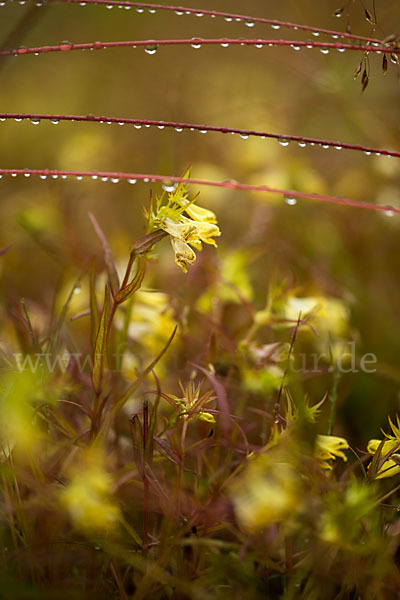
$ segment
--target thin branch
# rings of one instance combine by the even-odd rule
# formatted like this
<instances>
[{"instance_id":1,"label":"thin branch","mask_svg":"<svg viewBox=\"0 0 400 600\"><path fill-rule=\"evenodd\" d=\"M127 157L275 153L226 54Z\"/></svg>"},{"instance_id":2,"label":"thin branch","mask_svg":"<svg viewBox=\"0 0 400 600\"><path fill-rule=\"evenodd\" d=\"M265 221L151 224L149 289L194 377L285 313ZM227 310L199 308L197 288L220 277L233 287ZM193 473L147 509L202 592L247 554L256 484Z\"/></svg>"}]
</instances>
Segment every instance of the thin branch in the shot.
<instances>
[{"instance_id":1,"label":"thin branch","mask_svg":"<svg viewBox=\"0 0 400 600\"><path fill-rule=\"evenodd\" d=\"M223 18L228 22L242 22L251 27L256 23L269 25L277 29L281 27L297 30L301 30L311 32L315 35L325 34L335 38L339 37L351 39L356 39L371 42L379 42L379 40L346 32L341 32L333 30L294 23L279 20L240 14L211 10L206 10L199 8L191 8L180 6L113 0L44 0L45 4L58 2L79 4L80 6L93 4L96 5L104 5L108 8L118 7L125 9L136 8L137 12L144 12L145 9L152 13L159 10L172 11L179 15L193 15L199 17Z\"/></svg>"},{"instance_id":2,"label":"thin branch","mask_svg":"<svg viewBox=\"0 0 400 600\"><path fill-rule=\"evenodd\" d=\"M0 56L35 54L81 50L101 50L109 48L138 47L144 47L148 53L154 54L159 46L185 46L189 45L197 49L205 45L218 45L225 47L234 45L247 46L255 46L256 48L289 46L294 49L309 48L318 48L326 52L333 48L340 51L351 50L367 52L399 54L400 50L391 46L381 44L371 45L363 45L327 42L304 41L267 39L207 38L192 38L186 39L132 40L128 41L78 43L64 42L58 45L31 47L24 47L0 51Z\"/></svg>"},{"instance_id":3,"label":"thin branch","mask_svg":"<svg viewBox=\"0 0 400 600\"><path fill-rule=\"evenodd\" d=\"M219 182L215 181L154 174L146 174L119 172L91 171L74 171L39 169L0 169L0 178L4 175L16 176L21 175L28 177L32 175L37 175L43 179L50 177L54 179L74 177L80 180L84 178L90 178L94 180L107 181L117 183L121 180L126 180L132 184L138 181L148 182L175 183L184 183L222 188L236 190L279 194L290 200L297 199L308 199L326 203L377 211L382 212L389 216L400 213L400 208L376 204L339 197L273 188L263 185L255 185L226 181Z\"/></svg>"},{"instance_id":4,"label":"thin branch","mask_svg":"<svg viewBox=\"0 0 400 600\"><path fill-rule=\"evenodd\" d=\"M212 132L227 134L237 134L245 139L250 136L275 139L282 143L293 141L297 142L301 145L318 145L325 148L332 147L338 150L345 149L361 151L369 155L373 154L400 158L400 152L359 145L308 137L273 133L260 131L199 124L194 124L182 122L112 117L88 115L72 115L52 114L30 113L0 113L0 121L13 119L19 122L23 120L30 120L35 124L43 120L47 120L56 124L60 121L69 121L101 123L138 126L137 128L154 126L160 129L167 128L173 128L179 131L183 130L198 131L203 133Z\"/></svg>"}]
</instances>

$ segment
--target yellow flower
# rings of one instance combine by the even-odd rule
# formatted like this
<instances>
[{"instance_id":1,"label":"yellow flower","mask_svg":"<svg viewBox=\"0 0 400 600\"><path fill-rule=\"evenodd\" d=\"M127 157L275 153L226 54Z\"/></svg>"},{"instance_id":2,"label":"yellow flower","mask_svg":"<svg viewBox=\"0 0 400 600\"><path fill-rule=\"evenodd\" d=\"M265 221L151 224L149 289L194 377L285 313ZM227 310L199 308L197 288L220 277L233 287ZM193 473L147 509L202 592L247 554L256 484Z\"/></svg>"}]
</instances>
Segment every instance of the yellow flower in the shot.
<instances>
[{"instance_id":1,"label":"yellow flower","mask_svg":"<svg viewBox=\"0 0 400 600\"><path fill-rule=\"evenodd\" d=\"M168 193L166 204L163 195L156 198L155 204L148 213L149 233L155 229L161 229L169 234L175 254L175 263L187 273L187 267L195 262L196 255L191 246L198 250L202 250L202 243L216 246L214 238L222 234L216 223L216 216L212 211L195 205L188 198L188 186L181 182L172 192ZM188 176L188 170L184 176Z\"/></svg>"},{"instance_id":2,"label":"yellow flower","mask_svg":"<svg viewBox=\"0 0 400 600\"><path fill-rule=\"evenodd\" d=\"M92 448L86 451L79 465L73 467L70 471L70 481L60 495L60 503L68 512L71 519L77 528L87 533L106 532L118 522L120 514L119 506L112 497L111 493L112 485L112 480L104 467L104 458L100 450Z\"/></svg>"},{"instance_id":3,"label":"yellow flower","mask_svg":"<svg viewBox=\"0 0 400 600\"><path fill-rule=\"evenodd\" d=\"M386 440L383 444L380 455L381 463L375 477L377 479L394 476L400 473L400 422L398 414L395 420L397 424L393 423L389 416L388 420L392 431L392 434L385 434ZM374 455L378 449L382 441L378 439L373 439L368 442L367 450L370 454ZM386 455L389 457L385 459Z\"/></svg>"},{"instance_id":4,"label":"yellow flower","mask_svg":"<svg viewBox=\"0 0 400 600\"><path fill-rule=\"evenodd\" d=\"M175 255L175 262L186 274L188 265L190 265L194 263L196 259L196 255L192 248L186 243L175 237L171 237L171 242Z\"/></svg>"},{"instance_id":5,"label":"yellow flower","mask_svg":"<svg viewBox=\"0 0 400 600\"><path fill-rule=\"evenodd\" d=\"M292 462L293 457L286 456L280 449L275 449L267 453L258 456L249 462L242 474L231 486L230 493L238 520L244 528L250 532L254 532L258 529L279 522L286 521L301 504L302 494L301 483L295 466Z\"/></svg>"},{"instance_id":6,"label":"yellow flower","mask_svg":"<svg viewBox=\"0 0 400 600\"><path fill-rule=\"evenodd\" d=\"M180 384L183 394L182 399L170 394L169 396L173 401L179 410L179 416L186 420L194 421L199 420L211 423L215 423L215 418L212 412L205 409L203 407L214 399L212 392L208 391L200 395L200 385L195 386L193 381L187 385L186 389Z\"/></svg>"},{"instance_id":7,"label":"yellow flower","mask_svg":"<svg viewBox=\"0 0 400 600\"><path fill-rule=\"evenodd\" d=\"M348 442L344 438L328 435L317 435L315 445L314 453L322 468L331 470L333 466L327 461L336 459L337 456L347 462L347 458L343 451L349 448Z\"/></svg>"}]
</instances>

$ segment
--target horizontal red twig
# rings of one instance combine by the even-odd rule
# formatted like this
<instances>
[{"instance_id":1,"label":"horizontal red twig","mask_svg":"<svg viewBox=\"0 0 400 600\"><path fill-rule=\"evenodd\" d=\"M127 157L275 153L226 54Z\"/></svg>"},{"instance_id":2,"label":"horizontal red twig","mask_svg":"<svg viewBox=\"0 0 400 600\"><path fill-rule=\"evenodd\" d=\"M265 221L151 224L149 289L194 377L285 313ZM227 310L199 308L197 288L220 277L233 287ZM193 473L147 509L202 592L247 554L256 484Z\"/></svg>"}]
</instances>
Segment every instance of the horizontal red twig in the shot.
<instances>
[{"instance_id":1,"label":"horizontal red twig","mask_svg":"<svg viewBox=\"0 0 400 600\"><path fill-rule=\"evenodd\" d=\"M199 8L191 8L180 6L136 2L112 0L44 0L43 4L48 3L62 2L65 3L76 3L82 5L94 4L99 5L104 5L111 8L114 7L143 9L147 9L155 12L159 10L172 11L179 15L194 15L199 17L203 16L223 18L230 21L243 22L248 24L256 23L265 24L277 27L282 27L311 32L317 35L322 34L331 36L335 38L339 37L351 39L357 39L369 42L380 42L376 39L347 32L340 32L333 30L294 23L279 20L240 14L211 10L206 10Z\"/></svg>"},{"instance_id":2,"label":"horizontal red twig","mask_svg":"<svg viewBox=\"0 0 400 600\"><path fill-rule=\"evenodd\" d=\"M138 47L145 47L149 52L154 53L159 46L191 46L200 47L206 45L211 45L230 46L234 45L262 47L267 46L272 47L287 46L295 48L319 48L323 50L335 49L340 50L350 50L379 53L386 52L394 54L400 53L400 50L389 46L379 45L364 45L324 42L266 39L209 38L192 38L190 39L173 39L141 40L106 42L102 42L98 41L89 43L82 43L74 44L70 42L64 42L58 45L33 47L22 47L15 49L1 50L0 55L18 55L47 53L63 51L86 50L100 50L109 48Z\"/></svg>"},{"instance_id":3,"label":"horizontal red twig","mask_svg":"<svg viewBox=\"0 0 400 600\"><path fill-rule=\"evenodd\" d=\"M48 120L57 123L60 121L69 121L103 123L125 125L125 124L149 127L154 126L158 128L173 128L179 130L199 131L203 133L208 132L214 132L226 134L237 134L245 138L252 136L263 138L269 138L284 142L294 141L300 143L318 145L324 147L332 147L338 149L346 149L360 151L369 154L381 155L400 158L400 152L360 145L309 137L281 134L252 130L181 122L157 120L140 119L87 115L73 115L30 113L0 113L0 121L13 119L19 122L23 120L30 120L36 122L44 120Z\"/></svg>"},{"instance_id":4,"label":"horizontal red twig","mask_svg":"<svg viewBox=\"0 0 400 600\"><path fill-rule=\"evenodd\" d=\"M215 181L164 175L135 173L100 171L75 171L40 169L0 169L0 176L9 175L14 177L21 175L27 177L37 175L45 179L49 177L56 179L60 178L65 179L69 177L74 177L79 179L90 178L94 180L107 181L117 183L121 180L128 180L131 184L141 180L146 183L153 182L160 182L169 185L175 183L182 183L245 191L279 194L288 199L308 199L327 203L383 212L389 215L400 214L400 208L381 205L338 197L274 188L264 185L245 184L232 181Z\"/></svg>"}]
</instances>

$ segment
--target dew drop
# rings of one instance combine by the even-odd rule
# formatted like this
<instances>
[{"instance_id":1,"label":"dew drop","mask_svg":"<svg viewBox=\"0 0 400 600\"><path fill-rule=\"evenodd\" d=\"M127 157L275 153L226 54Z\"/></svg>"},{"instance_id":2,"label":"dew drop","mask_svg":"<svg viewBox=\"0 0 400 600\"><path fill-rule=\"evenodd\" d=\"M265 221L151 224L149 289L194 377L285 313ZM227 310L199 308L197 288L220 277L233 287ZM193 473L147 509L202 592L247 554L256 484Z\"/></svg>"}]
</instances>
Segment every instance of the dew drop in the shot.
<instances>
[{"instance_id":1,"label":"dew drop","mask_svg":"<svg viewBox=\"0 0 400 600\"><path fill-rule=\"evenodd\" d=\"M320 32L316 31L312 31L314 32L311 32L313 36L317 37L320 36Z\"/></svg>"},{"instance_id":2,"label":"dew drop","mask_svg":"<svg viewBox=\"0 0 400 600\"><path fill-rule=\"evenodd\" d=\"M11 173L11 177L15 177L13 178L17 177L17 173Z\"/></svg>"},{"instance_id":3,"label":"dew drop","mask_svg":"<svg viewBox=\"0 0 400 600\"><path fill-rule=\"evenodd\" d=\"M80 2L79 5L82 6L86 6L87 5L86 2Z\"/></svg>"},{"instance_id":4,"label":"dew drop","mask_svg":"<svg viewBox=\"0 0 400 600\"><path fill-rule=\"evenodd\" d=\"M306 147L307 143L306 145L306 142L302 141L299 141L298 144L298 146L302 148Z\"/></svg>"},{"instance_id":5,"label":"dew drop","mask_svg":"<svg viewBox=\"0 0 400 600\"><path fill-rule=\"evenodd\" d=\"M372 155L371 154L371 152L369 151L364 151L364 154L368 156Z\"/></svg>"},{"instance_id":6,"label":"dew drop","mask_svg":"<svg viewBox=\"0 0 400 600\"><path fill-rule=\"evenodd\" d=\"M136 12L142 14L140 13L144 13L144 8L138 7L136 8Z\"/></svg>"},{"instance_id":7,"label":"dew drop","mask_svg":"<svg viewBox=\"0 0 400 600\"><path fill-rule=\"evenodd\" d=\"M329 49L327 48L320 48L320 52L323 54L329 54Z\"/></svg>"},{"instance_id":8,"label":"dew drop","mask_svg":"<svg viewBox=\"0 0 400 600\"><path fill-rule=\"evenodd\" d=\"M175 127L175 131L179 133L183 131L183 128L181 127Z\"/></svg>"},{"instance_id":9,"label":"dew drop","mask_svg":"<svg viewBox=\"0 0 400 600\"><path fill-rule=\"evenodd\" d=\"M291 48L296 51L302 50L301 49L301 47L297 45L291 45Z\"/></svg>"},{"instance_id":10,"label":"dew drop","mask_svg":"<svg viewBox=\"0 0 400 600\"><path fill-rule=\"evenodd\" d=\"M174 182L171 182L167 181L162 183L162 189L167 192L170 193L174 191L177 188L178 184Z\"/></svg>"},{"instance_id":11,"label":"dew drop","mask_svg":"<svg viewBox=\"0 0 400 600\"><path fill-rule=\"evenodd\" d=\"M297 199L293 197L285 197L285 203L291 206L293 206L297 204Z\"/></svg>"},{"instance_id":12,"label":"dew drop","mask_svg":"<svg viewBox=\"0 0 400 600\"><path fill-rule=\"evenodd\" d=\"M27 173L29 172L25 173L24 172L24 176L27 178L29 178L31 175L31 173Z\"/></svg>"},{"instance_id":13,"label":"dew drop","mask_svg":"<svg viewBox=\"0 0 400 600\"><path fill-rule=\"evenodd\" d=\"M40 123L40 119L30 119L31 124L36 125Z\"/></svg>"},{"instance_id":14,"label":"dew drop","mask_svg":"<svg viewBox=\"0 0 400 600\"><path fill-rule=\"evenodd\" d=\"M313 49L313 45L311 44L307 44L306 47L308 49Z\"/></svg>"},{"instance_id":15,"label":"dew drop","mask_svg":"<svg viewBox=\"0 0 400 600\"><path fill-rule=\"evenodd\" d=\"M57 119L51 119L50 122L54 125L58 125L60 121Z\"/></svg>"},{"instance_id":16,"label":"dew drop","mask_svg":"<svg viewBox=\"0 0 400 600\"><path fill-rule=\"evenodd\" d=\"M149 124L144 124L145 129L146 128L150 128L152 126Z\"/></svg>"},{"instance_id":17,"label":"dew drop","mask_svg":"<svg viewBox=\"0 0 400 600\"><path fill-rule=\"evenodd\" d=\"M93 180L97 180L98 178L98 176L96 175L92 175L91 178Z\"/></svg>"},{"instance_id":18,"label":"dew drop","mask_svg":"<svg viewBox=\"0 0 400 600\"><path fill-rule=\"evenodd\" d=\"M375 155L375 156L380 157L381 155L381 153L380 152L376 152Z\"/></svg>"},{"instance_id":19,"label":"dew drop","mask_svg":"<svg viewBox=\"0 0 400 600\"><path fill-rule=\"evenodd\" d=\"M346 49L344 48L337 48L337 51L342 53L346 51Z\"/></svg>"},{"instance_id":20,"label":"dew drop","mask_svg":"<svg viewBox=\"0 0 400 600\"><path fill-rule=\"evenodd\" d=\"M233 20L233 18L231 17L224 17L224 20L227 22L232 22Z\"/></svg>"},{"instance_id":21,"label":"dew drop","mask_svg":"<svg viewBox=\"0 0 400 600\"><path fill-rule=\"evenodd\" d=\"M157 125L157 128L161 130L162 130L166 127L163 125Z\"/></svg>"},{"instance_id":22,"label":"dew drop","mask_svg":"<svg viewBox=\"0 0 400 600\"><path fill-rule=\"evenodd\" d=\"M255 47L255 48L259 49L263 48L263 44L258 43L258 45L256 42Z\"/></svg>"},{"instance_id":23,"label":"dew drop","mask_svg":"<svg viewBox=\"0 0 400 600\"><path fill-rule=\"evenodd\" d=\"M142 127L142 125L137 123L135 125L134 123L134 128L140 130Z\"/></svg>"},{"instance_id":24,"label":"dew drop","mask_svg":"<svg viewBox=\"0 0 400 600\"><path fill-rule=\"evenodd\" d=\"M207 132L207 130L205 129L200 129L199 132L203 134L206 134Z\"/></svg>"},{"instance_id":25,"label":"dew drop","mask_svg":"<svg viewBox=\"0 0 400 600\"><path fill-rule=\"evenodd\" d=\"M101 181L103 182L107 182L108 181L108 177L101 177Z\"/></svg>"},{"instance_id":26,"label":"dew drop","mask_svg":"<svg viewBox=\"0 0 400 600\"><path fill-rule=\"evenodd\" d=\"M192 48L196 49L200 49L201 47L201 43L198 42L199 38L192 38L192 40L196 41L196 43L192 43L191 46Z\"/></svg>"},{"instance_id":27,"label":"dew drop","mask_svg":"<svg viewBox=\"0 0 400 600\"><path fill-rule=\"evenodd\" d=\"M229 47L229 43L225 42L223 42L219 45L224 48Z\"/></svg>"},{"instance_id":28,"label":"dew drop","mask_svg":"<svg viewBox=\"0 0 400 600\"><path fill-rule=\"evenodd\" d=\"M115 184L115 183L119 183L120 179L119 181L119 178L115 177L113 178L111 178L110 181Z\"/></svg>"},{"instance_id":29,"label":"dew drop","mask_svg":"<svg viewBox=\"0 0 400 600\"><path fill-rule=\"evenodd\" d=\"M42 174L38 176L41 178L39 179L45 180L47 179L47 175Z\"/></svg>"},{"instance_id":30,"label":"dew drop","mask_svg":"<svg viewBox=\"0 0 400 600\"><path fill-rule=\"evenodd\" d=\"M330 145L328 144L321 144L321 147L324 149L329 149Z\"/></svg>"},{"instance_id":31,"label":"dew drop","mask_svg":"<svg viewBox=\"0 0 400 600\"><path fill-rule=\"evenodd\" d=\"M5 122L6 120L6 118L0 118L1 123L2 122Z\"/></svg>"},{"instance_id":32,"label":"dew drop","mask_svg":"<svg viewBox=\"0 0 400 600\"><path fill-rule=\"evenodd\" d=\"M58 174L54 174L50 177L52 177L52 179L58 179L59 175L58 177Z\"/></svg>"},{"instance_id":33,"label":"dew drop","mask_svg":"<svg viewBox=\"0 0 400 600\"><path fill-rule=\"evenodd\" d=\"M280 145L285 147L289 145L289 140L282 138L284 139L279 139L278 141Z\"/></svg>"},{"instance_id":34,"label":"dew drop","mask_svg":"<svg viewBox=\"0 0 400 600\"><path fill-rule=\"evenodd\" d=\"M73 294L77 295L81 293L81 286L78 282L74 287L73 292Z\"/></svg>"},{"instance_id":35,"label":"dew drop","mask_svg":"<svg viewBox=\"0 0 400 600\"><path fill-rule=\"evenodd\" d=\"M126 123L121 121L117 123L121 126L124 126L125 124Z\"/></svg>"},{"instance_id":36,"label":"dew drop","mask_svg":"<svg viewBox=\"0 0 400 600\"><path fill-rule=\"evenodd\" d=\"M156 9L150 8L149 7L148 12L151 14L155 14L157 12Z\"/></svg>"},{"instance_id":37,"label":"dew drop","mask_svg":"<svg viewBox=\"0 0 400 600\"><path fill-rule=\"evenodd\" d=\"M395 214L395 213L392 206L387 206L385 211L384 212L385 215L389 217L393 217Z\"/></svg>"},{"instance_id":38,"label":"dew drop","mask_svg":"<svg viewBox=\"0 0 400 600\"><path fill-rule=\"evenodd\" d=\"M126 10L131 10L132 7L130 6L124 6L123 8Z\"/></svg>"},{"instance_id":39,"label":"dew drop","mask_svg":"<svg viewBox=\"0 0 400 600\"><path fill-rule=\"evenodd\" d=\"M279 30L281 26L278 24L273 24L272 23L271 28L275 30Z\"/></svg>"},{"instance_id":40,"label":"dew drop","mask_svg":"<svg viewBox=\"0 0 400 600\"><path fill-rule=\"evenodd\" d=\"M72 42L65 40L61 42L60 46L60 50L64 51L69 50L72 48Z\"/></svg>"},{"instance_id":41,"label":"dew drop","mask_svg":"<svg viewBox=\"0 0 400 600\"><path fill-rule=\"evenodd\" d=\"M137 182L137 180L132 178L130 178L127 180L129 184L136 184Z\"/></svg>"},{"instance_id":42,"label":"dew drop","mask_svg":"<svg viewBox=\"0 0 400 600\"><path fill-rule=\"evenodd\" d=\"M331 37L333 39L338 39L339 37L340 36L336 34L332 34Z\"/></svg>"},{"instance_id":43,"label":"dew drop","mask_svg":"<svg viewBox=\"0 0 400 600\"><path fill-rule=\"evenodd\" d=\"M341 150L344 148L340 145L336 145L333 147L337 150Z\"/></svg>"},{"instance_id":44,"label":"dew drop","mask_svg":"<svg viewBox=\"0 0 400 600\"><path fill-rule=\"evenodd\" d=\"M157 51L158 47L156 44L151 45L145 46L145 52L150 55L154 55Z\"/></svg>"},{"instance_id":45,"label":"dew drop","mask_svg":"<svg viewBox=\"0 0 400 600\"><path fill-rule=\"evenodd\" d=\"M66 180L68 176L64 174L62 176L61 174L61 179Z\"/></svg>"},{"instance_id":46,"label":"dew drop","mask_svg":"<svg viewBox=\"0 0 400 600\"><path fill-rule=\"evenodd\" d=\"M184 15L184 11L179 10L175 10L175 14L178 16L180 16Z\"/></svg>"},{"instance_id":47,"label":"dew drop","mask_svg":"<svg viewBox=\"0 0 400 600\"><path fill-rule=\"evenodd\" d=\"M0 7L6 6L4 5L7 3L3 2L0 2Z\"/></svg>"},{"instance_id":48,"label":"dew drop","mask_svg":"<svg viewBox=\"0 0 400 600\"><path fill-rule=\"evenodd\" d=\"M143 179L143 182L148 183L149 183L150 179L146 177L146 178Z\"/></svg>"},{"instance_id":49,"label":"dew drop","mask_svg":"<svg viewBox=\"0 0 400 600\"><path fill-rule=\"evenodd\" d=\"M240 136L241 138L246 140L247 138L248 140L249 136L248 134L241 133Z\"/></svg>"},{"instance_id":50,"label":"dew drop","mask_svg":"<svg viewBox=\"0 0 400 600\"><path fill-rule=\"evenodd\" d=\"M77 176L76 177L77 181L82 181L83 177L84 176L79 175Z\"/></svg>"},{"instance_id":51,"label":"dew drop","mask_svg":"<svg viewBox=\"0 0 400 600\"><path fill-rule=\"evenodd\" d=\"M195 13L195 16L198 17L203 17L204 15L204 13L200 12Z\"/></svg>"},{"instance_id":52,"label":"dew drop","mask_svg":"<svg viewBox=\"0 0 400 600\"><path fill-rule=\"evenodd\" d=\"M254 27L255 25L254 21L250 20L246 20L245 23L246 26L250 28Z\"/></svg>"},{"instance_id":53,"label":"dew drop","mask_svg":"<svg viewBox=\"0 0 400 600\"><path fill-rule=\"evenodd\" d=\"M3 177L3 174L0 174L0 179L4 178Z\"/></svg>"}]
</instances>

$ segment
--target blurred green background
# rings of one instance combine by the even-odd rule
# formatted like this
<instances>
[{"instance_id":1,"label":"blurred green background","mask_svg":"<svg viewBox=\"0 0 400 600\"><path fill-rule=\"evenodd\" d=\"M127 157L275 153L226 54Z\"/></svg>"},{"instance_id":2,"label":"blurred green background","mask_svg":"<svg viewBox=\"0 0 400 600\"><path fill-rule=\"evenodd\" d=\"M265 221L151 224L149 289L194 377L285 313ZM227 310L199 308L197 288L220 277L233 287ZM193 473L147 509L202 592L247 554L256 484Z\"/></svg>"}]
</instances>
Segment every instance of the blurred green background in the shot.
<instances>
[{"instance_id":1,"label":"blurred green background","mask_svg":"<svg viewBox=\"0 0 400 600\"><path fill-rule=\"evenodd\" d=\"M324 138L400 150L400 95L398 67L390 63L387 77L382 76L381 56L370 57L370 82L364 94L352 76L362 56L357 52L321 54L317 49L266 48L209 46L196 51L190 47L163 47L150 57L143 49L115 49L0 58L0 111L58 113L184 121ZM199 203L216 211L222 232L219 249L250 249L256 257L249 266L257 310L264 307L270 278L295 282L303 295L325 295L343 299L351 311L352 338L357 341L357 353L375 353L378 359L377 374L344 375L339 384L338 426L359 448L386 423L387 413L399 410L400 365L399 272L400 261L399 218L350 208L329 206L303 200L290 207L279 197L202 187ZM94 169L179 175L191 164L193 177L254 183L339 196L400 207L400 160L342 150L298 147L294 142L284 149L274 140L247 139L221 134L114 126L87 123L9 122L0 122L0 167L7 168ZM148 204L150 185L142 184L59 181L4 177L0 183L1 247L12 245L0 264L4 302L2 318L6 332L7 304L22 296L49 311L64 280L85 272L92 255L100 251L86 213L93 211L102 226L118 259L126 258L131 242L143 232L142 206ZM259 25L250 29L242 23L158 11L154 14L112 8L57 3L35 9L14 2L0 8L0 44L12 39L12 47L78 42L191 37L247 37L309 39L308 33ZM346 21L332 16L339 3L290 0L278 2L202 1L200 8L243 13L344 31ZM169 292L195 296L202 292L174 266L168 245L164 248L169 260L162 260L156 279L157 287ZM397 0L377 1L378 27L374 35L381 38L399 31L400 13ZM353 32L370 36L372 27L366 22L362 6L358 3L351 7L350 22ZM315 402L332 385L326 375L306 383Z\"/></svg>"}]
</instances>

